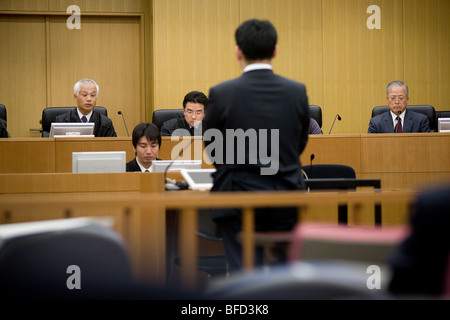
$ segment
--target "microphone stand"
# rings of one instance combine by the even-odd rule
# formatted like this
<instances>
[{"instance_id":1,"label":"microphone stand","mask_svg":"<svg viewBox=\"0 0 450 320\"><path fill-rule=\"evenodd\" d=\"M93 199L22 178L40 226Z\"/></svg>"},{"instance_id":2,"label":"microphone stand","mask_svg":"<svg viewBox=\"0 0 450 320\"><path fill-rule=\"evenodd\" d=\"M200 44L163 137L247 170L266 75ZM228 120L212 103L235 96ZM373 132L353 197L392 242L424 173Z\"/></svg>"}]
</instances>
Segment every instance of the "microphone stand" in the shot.
<instances>
[{"instance_id":1,"label":"microphone stand","mask_svg":"<svg viewBox=\"0 0 450 320\"><path fill-rule=\"evenodd\" d=\"M123 111L118 111L118 114L121 115L122 115L123 120L126 130L128 138L129 137L129 133L127 127L124 117L123 113L121 112Z\"/></svg>"},{"instance_id":2,"label":"microphone stand","mask_svg":"<svg viewBox=\"0 0 450 320\"><path fill-rule=\"evenodd\" d=\"M330 135L331 132L333 127L337 117L340 122L341 120L341 116L340 118L339 114L336 114L336 115L333 122L329 132Z\"/></svg>"}]
</instances>

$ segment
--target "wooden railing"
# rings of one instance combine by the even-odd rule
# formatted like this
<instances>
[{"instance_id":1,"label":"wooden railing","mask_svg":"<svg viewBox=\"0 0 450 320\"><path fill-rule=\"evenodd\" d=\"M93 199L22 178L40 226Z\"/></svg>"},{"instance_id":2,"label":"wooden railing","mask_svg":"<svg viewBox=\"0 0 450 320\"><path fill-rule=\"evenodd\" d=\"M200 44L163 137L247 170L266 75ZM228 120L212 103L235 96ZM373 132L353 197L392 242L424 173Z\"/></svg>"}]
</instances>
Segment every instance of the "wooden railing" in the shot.
<instances>
[{"instance_id":1,"label":"wooden railing","mask_svg":"<svg viewBox=\"0 0 450 320\"><path fill-rule=\"evenodd\" d=\"M372 206L376 203L387 204L400 204L407 208L414 200L416 194L412 191L346 192L315 192L307 193L303 191L226 193L213 194L205 192L188 192L164 192L112 193L106 192L87 195L78 193L68 194L32 194L27 196L12 194L6 194L0 195L0 223L17 222L17 216L22 216L22 220L27 221L27 212L44 211L61 212L63 218L65 212L72 212L68 217L83 215L83 211L88 216L98 211L105 215L109 212L121 211L128 221L122 221L123 225L120 231L127 241L134 236L133 232L140 231L139 237L149 237L148 233L155 232L156 228L160 228L165 226L159 219L164 219L164 215L153 213L172 209L179 210L180 214L179 237L180 258L183 262L181 278L186 288L194 288L197 284L196 273L196 265L198 253L197 222L197 213L198 209L217 208L243 208L243 256L245 269L249 271L253 269L254 225L254 207L272 207L293 206L297 207L301 221L308 221L308 212L317 205L325 203L337 206L341 204L346 204L355 224L363 220L363 215L368 214L365 210L360 210L365 206ZM155 262L133 261L133 265L139 264L142 272L138 276L139 280L150 282L160 281L164 273L160 270L147 269L155 267ZM152 248L151 244L152 238L146 238L146 250L156 250L158 254L142 251L141 242L134 242L137 248L131 248L131 251L139 251L141 255L134 256L144 261L149 254L153 258L165 259L164 246L157 247L157 240ZM133 214L139 218L131 223Z\"/></svg>"}]
</instances>

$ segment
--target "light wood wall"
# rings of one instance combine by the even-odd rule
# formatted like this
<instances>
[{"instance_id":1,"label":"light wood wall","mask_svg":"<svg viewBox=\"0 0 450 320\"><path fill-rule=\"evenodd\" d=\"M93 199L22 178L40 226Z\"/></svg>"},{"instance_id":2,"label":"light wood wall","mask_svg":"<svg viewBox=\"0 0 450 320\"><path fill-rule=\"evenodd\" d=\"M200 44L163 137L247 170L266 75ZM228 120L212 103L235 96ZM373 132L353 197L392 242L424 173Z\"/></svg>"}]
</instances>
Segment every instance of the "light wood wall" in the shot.
<instances>
[{"instance_id":1,"label":"light wood wall","mask_svg":"<svg viewBox=\"0 0 450 320\"><path fill-rule=\"evenodd\" d=\"M323 110L323 132L328 133L336 113L343 118L335 123L332 133L366 133L372 107L386 104L385 87L391 80L404 80L410 87L410 104L431 104L438 110L450 110L450 32L450 0L175 0L83 0L0 0L0 12L30 12L42 14L20 16L20 23L11 20L18 15L0 15L0 38L2 45L0 56L0 102L8 107L8 127L13 137L25 137L38 136L28 128L38 127L43 105L50 103L54 105L72 103L71 87L80 76L81 70L87 70L99 81L101 88L98 105L107 105L119 135L126 134L121 118L116 112L125 106L130 109L125 115L129 131L140 121L150 121L153 109L168 108L180 108L183 97L189 90L200 90L208 93L210 87L220 82L241 75L235 57L234 32L239 23L250 18L270 19L277 28L279 37L278 55L274 60L275 72L306 84L310 103L320 105ZM96 45L96 41L85 43L84 30L74 36L60 26L67 16L66 9L71 4L79 5L83 12L92 14L83 20L96 28L95 37L101 38L107 45ZM381 30L369 30L365 23L372 13L365 13L369 5L378 5L381 10ZM78 67L79 57L83 58L84 67ZM94 57L92 61L87 60L91 51ZM100 15L113 14L113 18ZM139 71L129 71L138 67Z\"/></svg>"},{"instance_id":2,"label":"light wood wall","mask_svg":"<svg viewBox=\"0 0 450 320\"><path fill-rule=\"evenodd\" d=\"M323 108L323 132L328 133L335 115L339 114L343 119L333 127L333 133L366 133L372 108L377 105L386 105L386 85L392 80L404 80L410 87L410 104L431 104L438 110L450 110L450 75L449 56L450 2L446 0L277 0L234 0L229 1L213 0L154 0L154 108L181 107L182 98L187 91L196 89L208 91L210 86L240 74L234 54L234 31L239 23L250 18L270 19L277 28L279 37L278 57L274 59L274 69L278 74L306 83L310 104L317 104ZM368 30L366 22L371 15L365 12L373 3L381 8L381 30Z\"/></svg>"},{"instance_id":3,"label":"light wood wall","mask_svg":"<svg viewBox=\"0 0 450 320\"><path fill-rule=\"evenodd\" d=\"M145 11L150 6L142 1L26 1L0 1L0 41L2 48L0 55L0 62L2 73L0 80L0 103L6 105L8 116L8 129L12 137L40 137L40 132L29 129L39 129L43 108L57 106L76 106L73 95L73 86L80 78L93 78L100 86L97 105L106 107L115 127L118 136L127 136L127 130L118 111L122 111L130 131L137 124L145 119L146 102L144 49ZM69 16L66 12L67 7L74 4L81 8L81 29L69 29L66 23Z\"/></svg>"}]
</instances>

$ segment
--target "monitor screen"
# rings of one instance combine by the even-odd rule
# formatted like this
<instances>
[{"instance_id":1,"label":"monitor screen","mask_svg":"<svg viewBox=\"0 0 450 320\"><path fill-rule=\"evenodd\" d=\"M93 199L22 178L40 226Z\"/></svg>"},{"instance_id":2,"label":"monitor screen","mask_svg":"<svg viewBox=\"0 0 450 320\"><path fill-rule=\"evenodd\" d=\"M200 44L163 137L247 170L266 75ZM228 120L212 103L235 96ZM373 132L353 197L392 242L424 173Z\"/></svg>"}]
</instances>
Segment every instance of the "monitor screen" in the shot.
<instances>
[{"instance_id":1,"label":"monitor screen","mask_svg":"<svg viewBox=\"0 0 450 320\"><path fill-rule=\"evenodd\" d=\"M108 151L106 152L72 152L72 173L107 173L126 172L126 151Z\"/></svg>"},{"instance_id":2,"label":"monitor screen","mask_svg":"<svg viewBox=\"0 0 450 320\"><path fill-rule=\"evenodd\" d=\"M195 190L202 190L206 191L211 189L213 185L213 179L212 175L217 169L182 169L181 174L188 184L190 189Z\"/></svg>"},{"instance_id":3,"label":"monitor screen","mask_svg":"<svg viewBox=\"0 0 450 320\"><path fill-rule=\"evenodd\" d=\"M62 123L51 123L50 134L49 132L49 137L94 137L93 133L94 131L94 123L88 123L90 122L85 123L71 122L64 122Z\"/></svg>"},{"instance_id":4,"label":"monitor screen","mask_svg":"<svg viewBox=\"0 0 450 320\"><path fill-rule=\"evenodd\" d=\"M450 118L438 118L438 132L450 132Z\"/></svg>"},{"instance_id":5,"label":"monitor screen","mask_svg":"<svg viewBox=\"0 0 450 320\"><path fill-rule=\"evenodd\" d=\"M152 163L153 171L156 172L164 172L169 165L170 165L168 171L178 171L181 169L201 169L202 161L203 160L157 160L159 161L155 161Z\"/></svg>"}]
</instances>

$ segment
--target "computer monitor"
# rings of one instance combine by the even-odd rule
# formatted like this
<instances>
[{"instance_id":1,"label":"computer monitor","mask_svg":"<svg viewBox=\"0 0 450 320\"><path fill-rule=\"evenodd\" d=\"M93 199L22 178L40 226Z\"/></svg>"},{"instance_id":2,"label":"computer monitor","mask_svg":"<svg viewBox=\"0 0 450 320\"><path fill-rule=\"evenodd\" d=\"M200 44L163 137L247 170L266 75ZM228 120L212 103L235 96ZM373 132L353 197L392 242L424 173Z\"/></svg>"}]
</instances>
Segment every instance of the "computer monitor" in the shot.
<instances>
[{"instance_id":1,"label":"computer monitor","mask_svg":"<svg viewBox=\"0 0 450 320\"><path fill-rule=\"evenodd\" d=\"M126 151L107 151L105 152L72 152L72 173L107 173L126 172Z\"/></svg>"},{"instance_id":2,"label":"computer monitor","mask_svg":"<svg viewBox=\"0 0 450 320\"><path fill-rule=\"evenodd\" d=\"M450 118L438 118L438 132L450 132Z\"/></svg>"},{"instance_id":3,"label":"computer monitor","mask_svg":"<svg viewBox=\"0 0 450 320\"><path fill-rule=\"evenodd\" d=\"M202 161L203 160L158 160L152 162L152 167L154 172L163 172L165 171L167 167L169 167L168 171L178 171L182 169L201 169Z\"/></svg>"},{"instance_id":4,"label":"computer monitor","mask_svg":"<svg viewBox=\"0 0 450 320\"><path fill-rule=\"evenodd\" d=\"M51 125L49 136L50 138L55 137L94 137L94 128L95 124L87 122L88 123L69 122L65 122L59 123L53 122Z\"/></svg>"},{"instance_id":5,"label":"computer monitor","mask_svg":"<svg viewBox=\"0 0 450 320\"><path fill-rule=\"evenodd\" d=\"M211 189L213 185L213 179L212 175L217 169L182 169L180 172L185 180L188 184L190 189L195 190L203 191L207 191Z\"/></svg>"}]
</instances>

